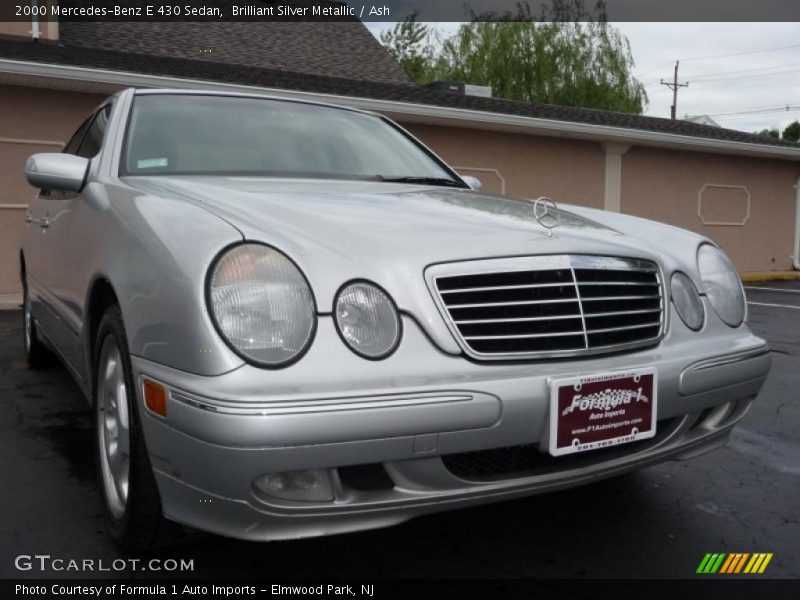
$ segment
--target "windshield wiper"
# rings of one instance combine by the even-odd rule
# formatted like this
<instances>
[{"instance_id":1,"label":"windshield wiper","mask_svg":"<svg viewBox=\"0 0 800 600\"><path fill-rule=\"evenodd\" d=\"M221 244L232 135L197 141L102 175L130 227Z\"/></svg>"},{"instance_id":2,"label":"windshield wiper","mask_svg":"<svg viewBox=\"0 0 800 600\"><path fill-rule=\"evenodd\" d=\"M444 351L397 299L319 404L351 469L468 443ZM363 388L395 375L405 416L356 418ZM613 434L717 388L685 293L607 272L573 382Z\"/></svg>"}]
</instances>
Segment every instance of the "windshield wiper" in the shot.
<instances>
[{"instance_id":1,"label":"windshield wiper","mask_svg":"<svg viewBox=\"0 0 800 600\"><path fill-rule=\"evenodd\" d=\"M379 176L375 178L383 182L402 183L429 185L437 185L451 187L464 187L461 183L449 178L425 177L417 176L391 177Z\"/></svg>"}]
</instances>

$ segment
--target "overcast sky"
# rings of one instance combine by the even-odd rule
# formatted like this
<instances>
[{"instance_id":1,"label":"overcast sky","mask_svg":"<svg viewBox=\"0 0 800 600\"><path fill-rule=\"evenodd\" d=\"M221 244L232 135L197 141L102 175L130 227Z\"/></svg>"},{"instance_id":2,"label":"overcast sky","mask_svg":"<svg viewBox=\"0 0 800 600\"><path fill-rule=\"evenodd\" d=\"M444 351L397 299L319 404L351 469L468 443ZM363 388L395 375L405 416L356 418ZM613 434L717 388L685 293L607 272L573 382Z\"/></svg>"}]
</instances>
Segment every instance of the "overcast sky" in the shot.
<instances>
[{"instance_id":1,"label":"overcast sky","mask_svg":"<svg viewBox=\"0 0 800 600\"><path fill-rule=\"evenodd\" d=\"M672 80L675 60L680 60L679 83L689 82L689 88L680 88L678 99L678 116L707 114L723 127L751 131L772 127L781 129L800 116L800 23L613 23L629 39L635 63L634 74L646 87L650 102L645 114L669 117L672 94L668 88L659 84L660 78ZM457 23L433 23L444 35L456 30ZM393 24L368 23L368 27L376 34ZM786 112L786 105L794 109ZM747 112L752 114L726 114Z\"/></svg>"}]
</instances>

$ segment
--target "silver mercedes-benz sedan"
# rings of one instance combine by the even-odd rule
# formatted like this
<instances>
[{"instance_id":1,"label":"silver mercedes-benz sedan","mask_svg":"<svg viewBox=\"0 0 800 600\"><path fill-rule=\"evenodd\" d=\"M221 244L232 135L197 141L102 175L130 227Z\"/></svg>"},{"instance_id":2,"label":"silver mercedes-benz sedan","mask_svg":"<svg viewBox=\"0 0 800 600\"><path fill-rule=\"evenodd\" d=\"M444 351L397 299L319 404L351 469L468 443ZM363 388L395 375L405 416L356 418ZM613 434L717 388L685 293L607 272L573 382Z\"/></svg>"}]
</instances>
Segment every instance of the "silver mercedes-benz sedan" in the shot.
<instances>
[{"instance_id":1,"label":"silver mercedes-benz sedan","mask_svg":"<svg viewBox=\"0 0 800 600\"><path fill-rule=\"evenodd\" d=\"M24 293L25 348L32 367L57 354L93 404L98 470L110 532L122 547L137 550L164 543L183 525L237 538L272 541L389 526L418 515L576 486L669 459L695 455L723 444L761 388L770 366L769 348L747 328L744 292L732 263L714 242L694 233L637 218L538 199L516 199L480 193L477 180L461 176L402 128L382 116L336 106L250 95L161 90L127 90L108 99L82 125L61 153L32 155L25 170L29 183L41 190L30 208L20 262Z\"/></svg>"}]
</instances>

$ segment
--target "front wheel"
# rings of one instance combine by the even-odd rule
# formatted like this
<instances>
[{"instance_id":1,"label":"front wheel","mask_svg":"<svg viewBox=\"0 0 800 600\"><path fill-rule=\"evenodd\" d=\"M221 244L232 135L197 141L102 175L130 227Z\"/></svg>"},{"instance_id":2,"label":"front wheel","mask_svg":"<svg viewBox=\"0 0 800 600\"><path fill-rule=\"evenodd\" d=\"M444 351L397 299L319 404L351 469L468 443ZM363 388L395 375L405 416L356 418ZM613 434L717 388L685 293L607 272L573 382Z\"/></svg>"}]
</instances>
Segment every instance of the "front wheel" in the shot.
<instances>
[{"instance_id":1,"label":"front wheel","mask_svg":"<svg viewBox=\"0 0 800 600\"><path fill-rule=\"evenodd\" d=\"M159 494L145 445L137 408L125 332L119 307L115 305L109 308L101 319L95 345L94 370L95 384L94 389L95 431L98 473L101 485L108 528L115 542L129 552L142 552L174 543L180 529L178 525L166 520L163 516Z\"/></svg>"}]
</instances>

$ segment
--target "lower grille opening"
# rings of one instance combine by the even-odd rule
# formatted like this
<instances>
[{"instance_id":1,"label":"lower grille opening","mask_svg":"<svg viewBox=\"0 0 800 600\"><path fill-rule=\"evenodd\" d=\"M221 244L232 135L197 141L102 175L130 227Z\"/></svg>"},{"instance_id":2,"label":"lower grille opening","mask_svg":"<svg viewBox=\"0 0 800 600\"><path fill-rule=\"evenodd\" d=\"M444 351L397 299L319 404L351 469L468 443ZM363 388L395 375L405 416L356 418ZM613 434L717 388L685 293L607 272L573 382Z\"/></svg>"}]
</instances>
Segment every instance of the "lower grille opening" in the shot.
<instances>
[{"instance_id":1,"label":"lower grille opening","mask_svg":"<svg viewBox=\"0 0 800 600\"><path fill-rule=\"evenodd\" d=\"M387 473L382 463L374 463L361 465L342 467L338 467L338 472L341 482L347 487L353 490L360 491L373 491L388 490L394 488L394 483Z\"/></svg>"},{"instance_id":2,"label":"lower grille opening","mask_svg":"<svg viewBox=\"0 0 800 600\"><path fill-rule=\"evenodd\" d=\"M466 481L487 482L546 474L589 466L627 456L656 445L675 431L682 421L683 416L658 421L655 437L608 448L556 457L539 450L538 444L531 444L446 455L442 457L443 465L455 476Z\"/></svg>"},{"instance_id":3,"label":"lower grille opening","mask_svg":"<svg viewBox=\"0 0 800 600\"><path fill-rule=\"evenodd\" d=\"M697 418L695 422L691 425L690 430L694 430L704 425L705 421L714 410L714 406L710 408L707 408L702 411Z\"/></svg>"},{"instance_id":4,"label":"lower grille opening","mask_svg":"<svg viewBox=\"0 0 800 600\"><path fill-rule=\"evenodd\" d=\"M741 414L742 407L743 403L739 401L728 403L728 407L723 416L717 424L718 427L724 426L728 424Z\"/></svg>"},{"instance_id":5,"label":"lower grille opening","mask_svg":"<svg viewBox=\"0 0 800 600\"><path fill-rule=\"evenodd\" d=\"M703 410L692 425L690 430L701 429L715 429L723 426L729 423L738 413L739 403L734 401L713 407L707 408Z\"/></svg>"}]
</instances>

